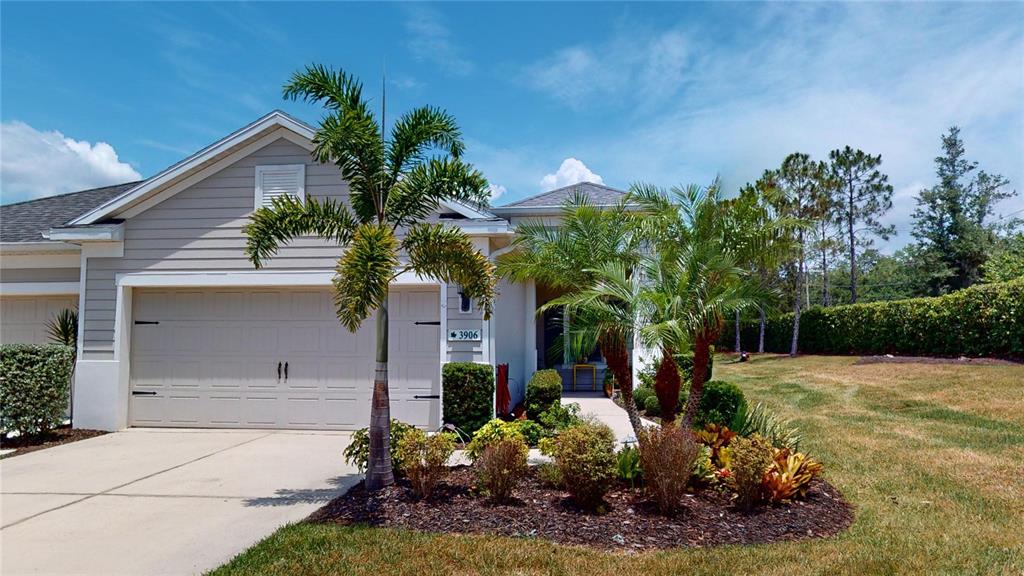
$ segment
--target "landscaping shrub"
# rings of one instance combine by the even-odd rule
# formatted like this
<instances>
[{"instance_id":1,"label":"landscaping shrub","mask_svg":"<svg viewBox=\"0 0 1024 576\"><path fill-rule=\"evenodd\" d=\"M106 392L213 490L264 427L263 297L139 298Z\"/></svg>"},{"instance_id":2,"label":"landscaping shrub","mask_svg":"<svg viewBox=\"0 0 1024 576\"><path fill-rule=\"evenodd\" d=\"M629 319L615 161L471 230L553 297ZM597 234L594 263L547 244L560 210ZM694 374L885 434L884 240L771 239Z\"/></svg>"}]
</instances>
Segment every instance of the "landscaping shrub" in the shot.
<instances>
[{"instance_id":1,"label":"landscaping shrub","mask_svg":"<svg viewBox=\"0 0 1024 576\"><path fill-rule=\"evenodd\" d=\"M545 462L536 465L536 472L538 480L544 485L552 488L561 489L565 485L559 469L557 465L552 462Z\"/></svg>"},{"instance_id":2,"label":"landscaping shrub","mask_svg":"<svg viewBox=\"0 0 1024 576\"><path fill-rule=\"evenodd\" d=\"M712 459L712 451L710 447L699 443L699 450L694 462L693 468L691 474L691 481L706 485L716 483L718 468L714 463Z\"/></svg>"},{"instance_id":3,"label":"landscaping shrub","mask_svg":"<svg viewBox=\"0 0 1024 576\"><path fill-rule=\"evenodd\" d=\"M799 497L805 497L811 481L821 473L822 465L804 454L784 448L775 450L772 463L762 480L763 493L766 499L774 504Z\"/></svg>"},{"instance_id":4,"label":"landscaping shrub","mask_svg":"<svg viewBox=\"0 0 1024 576\"><path fill-rule=\"evenodd\" d=\"M689 432L676 425L663 427L653 427L643 430L638 438L640 446L640 461L647 490L657 503L659 509L663 514L670 515L680 508L700 447Z\"/></svg>"},{"instance_id":5,"label":"landscaping shrub","mask_svg":"<svg viewBox=\"0 0 1024 576\"><path fill-rule=\"evenodd\" d=\"M526 444L526 439L520 425L522 421L517 420L511 421L504 421L500 419L493 419L480 428L466 447L466 455L475 462L489 445L500 440L515 438Z\"/></svg>"},{"instance_id":6,"label":"landscaping shrub","mask_svg":"<svg viewBox=\"0 0 1024 576\"><path fill-rule=\"evenodd\" d=\"M560 403L563 386L562 379L556 370L547 369L535 372L529 381L526 392L526 404L527 416L534 419L554 404Z\"/></svg>"},{"instance_id":7,"label":"landscaping shrub","mask_svg":"<svg viewBox=\"0 0 1024 576\"><path fill-rule=\"evenodd\" d=\"M360 473L365 473L368 465L369 451L369 428L363 428L353 432L350 444L343 452L345 460L348 464L356 466ZM413 426L392 418L390 428L390 436L389 443L393 469L397 472L401 473L401 462L398 456L398 446L403 437L410 431L415 430Z\"/></svg>"},{"instance_id":8,"label":"landscaping shrub","mask_svg":"<svg viewBox=\"0 0 1024 576\"><path fill-rule=\"evenodd\" d=\"M746 411L746 402L742 390L734 384L721 381L709 381L705 385L694 424L699 427L709 424L716 424L724 426L733 426L738 413L741 417ZM680 399L685 403L685 398Z\"/></svg>"},{"instance_id":9,"label":"landscaping shrub","mask_svg":"<svg viewBox=\"0 0 1024 576\"><path fill-rule=\"evenodd\" d=\"M873 355L878 354L1023 358L1024 354L1024 279L1008 282L975 286L943 296L808 309L801 314L799 350L808 353ZM789 352L792 331L793 314L785 314L769 319L766 324L766 352ZM742 324L741 337L748 347L757 342L758 322L752 321ZM719 344L730 348L735 338L734 330L724 330Z\"/></svg>"},{"instance_id":10,"label":"landscaping shrub","mask_svg":"<svg viewBox=\"0 0 1024 576\"><path fill-rule=\"evenodd\" d=\"M756 434L748 438L738 437L730 445L731 459L730 467L732 474L733 486L736 492L736 504L740 509L747 510L762 499L763 493L762 483L765 475L769 468L773 463L774 451L770 443L762 437Z\"/></svg>"},{"instance_id":11,"label":"landscaping shrub","mask_svg":"<svg viewBox=\"0 0 1024 576\"><path fill-rule=\"evenodd\" d=\"M657 417L661 416L660 404L657 396L652 394L645 399L643 407L645 412L648 416Z\"/></svg>"},{"instance_id":12,"label":"landscaping shrub","mask_svg":"<svg viewBox=\"0 0 1024 576\"><path fill-rule=\"evenodd\" d=\"M471 436L492 417L495 388L495 379L493 369L490 365L467 362L448 362L442 367L444 422L452 424Z\"/></svg>"},{"instance_id":13,"label":"landscaping shrub","mask_svg":"<svg viewBox=\"0 0 1024 576\"><path fill-rule=\"evenodd\" d=\"M57 344L43 345L9 344L0 346L0 428L7 432L16 431L24 435L43 434L61 425L69 404L70 380L74 363L74 348Z\"/></svg>"},{"instance_id":14,"label":"landscaping shrub","mask_svg":"<svg viewBox=\"0 0 1024 576\"><path fill-rule=\"evenodd\" d=\"M699 443L710 448L712 459L716 466L720 468L726 468L729 464L729 447L733 440L738 436L736 432L730 430L726 427L715 424L708 424L702 429L694 432L694 436Z\"/></svg>"},{"instance_id":15,"label":"landscaping shrub","mask_svg":"<svg viewBox=\"0 0 1024 576\"><path fill-rule=\"evenodd\" d=\"M621 481L628 482L631 487L635 487L638 482L642 479L643 475L640 458L640 452L636 447L630 446L624 446L616 455L618 476Z\"/></svg>"},{"instance_id":16,"label":"landscaping shrub","mask_svg":"<svg viewBox=\"0 0 1024 576\"><path fill-rule=\"evenodd\" d=\"M769 440L775 448L785 448L798 452L802 436L799 430L777 416L762 403L758 403L752 408L748 408L735 421L735 431L742 436L748 436L757 433Z\"/></svg>"},{"instance_id":17,"label":"landscaping shrub","mask_svg":"<svg viewBox=\"0 0 1024 576\"><path fill-rule=\"evenodd\" d=\"M413 428L406 433L397 444L397 455L401 470L409 480L417 497L428 498L437 484L448 472L447 462L455 450L456 438L454 434L444 432L429 436L421 430Z\"/></svg>"},{"instance_id":18,"label":"landscaping shrub","mask_svg":"<svg viewBox=\"0 0 1024 576\"><path fill-rule=\"evenodd\" d=\"M531 420L514 420L520 432L523 436L526 443L529 447L537 446L541 438L547 434L547 431L543 425Z\"/></svg>"},{"instance_id":19,"label":"landscaping shrub","mask_svg":"<svg viewBox=\"0 0 1024 576\"><path fill-rule=\"evenodd\" d=\"M578 505L585 508L596 509L602 505L604 496L617 477L614 433L608 426L601 423L586 421L563 431L556 437L553 455L562 477L565 488L572 496Z\"/></svg>"},{"instance_id":20,"label":"landscaping shrub","mask_svg":"<svg viewBox=\"0 0 1024 576\"><path fill-rule=\"evenodd\" d=\"M537 419L547 435L568 428L581 422L581 418L579 417L580 407L577 403L564 404L559 403L550 405L548 409L540 413Z\"/></svg>"},{"instance_id":21,"label":"landscaping shrub","mask_svg":"<svg viewBox=\"0 0 1024 576\"><path fill-rule=\"evenodd\" d=\"M642 410L645 410L647 399L654 396L654 392L653 389L646 387L638 387L633 391L634 401L637 407Z\"/></svg>"},{"instance_id":22,"label":"landscaping shrub","mask_svg":"<svg viewBox=\"0 0 1024 576\"><path fill-rule=\"evenodd\" d=\"M475 463L478 479L480 483L494 501L499 502L504 502L508 501L514 488L525 476L528 470L527 462L528 448L521 438L509 437L492 442L484 450Z\"/></svg>"}]
</instances>

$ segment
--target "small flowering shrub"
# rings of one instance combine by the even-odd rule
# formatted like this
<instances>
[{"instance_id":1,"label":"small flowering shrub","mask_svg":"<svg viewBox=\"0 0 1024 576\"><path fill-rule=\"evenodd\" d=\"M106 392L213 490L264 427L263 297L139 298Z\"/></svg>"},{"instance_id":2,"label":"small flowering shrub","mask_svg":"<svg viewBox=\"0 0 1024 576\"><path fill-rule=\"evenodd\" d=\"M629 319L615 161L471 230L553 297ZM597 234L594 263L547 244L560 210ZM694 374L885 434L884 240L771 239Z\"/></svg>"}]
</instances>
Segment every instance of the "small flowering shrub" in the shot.
<instances>
[{"instance_id":1,"label":"small flowering shrub","mask_svg":"<svg viewBox=\"0 0 1024 576\"><path fill-rule=\"evenodd\" d=\"M504 439L515 438L526 444L526 439L519 421L504 421L500 419L492 419L479 429L473 436L472 440L466 447L466 455L474 462L490 444Z\"/></svg>"},{"instance_id":2,"label":"small flowering shrub","mask_svg":"<svg viewBox=\"0 0 1024 576\"><path fill-rule=\"evenodd\" d=\"M598 509L602 505L604 496L617 478L617 461L615 453L615 438L613 432L607 425L587 421L562 431L555 439L553 457L562 477L565 488L581 508Z\"/></svg>"},{"instance_id":3,"label":"small flowering shrub","mask_svg":"<svg viewBox=\"0 0 1024 576\"><path fill-rule=\"evenodd\" d=\"M736 504L740 509L748 510L761 500L763 496L763 481L766 473L773 464L774 451L770 443L758 434L748 438L738 437L731 444L731 480L736 493Z\"/></svg>"},{"instance_id":4,"label":"small flowering shrub","mask_svg":"<svg viewBox=\"0 0 1024 576\"><path fill-rule=\"evenodd\" d=\"M520 481L525 477L528 470L527 460L528 448L521 438L509 437L492 442L485 448L475 464L478 480L481 485L495 502L507 502L510 498L513 490Z\"/></svg>"},{"instance_id":5,"label":"small flowering shrub","mask_svg":"<svg viewBox=\"0 0 1024 576\"><path fill-rule=\"evenodd\" d=\"M350 444L343 452L344 459L348 464L356 466L360 473L365 473L368 465L369 451L369 428L363 428L353 432ZM393 469L397 472L401 472L401 463L397 455L398 446L402 438L411 430L415 430L414 426L392 418L390 428L390 438L389 445Z\"/></svg>"},{"instance_id":6,"label":"small flowering shrub","mask_svg":"<svg viewBox=\"0 0 1024 576\"><path fill-rule=\"evenodd\" d=\"M447 462L455 450L456 438L452 433L440 433L430 436L415 428L406 433L398 443L397 454L401 470L409 480L417 496L421 498L429 498L434 488L448 472Z\"/></svg>"}]
</instances>

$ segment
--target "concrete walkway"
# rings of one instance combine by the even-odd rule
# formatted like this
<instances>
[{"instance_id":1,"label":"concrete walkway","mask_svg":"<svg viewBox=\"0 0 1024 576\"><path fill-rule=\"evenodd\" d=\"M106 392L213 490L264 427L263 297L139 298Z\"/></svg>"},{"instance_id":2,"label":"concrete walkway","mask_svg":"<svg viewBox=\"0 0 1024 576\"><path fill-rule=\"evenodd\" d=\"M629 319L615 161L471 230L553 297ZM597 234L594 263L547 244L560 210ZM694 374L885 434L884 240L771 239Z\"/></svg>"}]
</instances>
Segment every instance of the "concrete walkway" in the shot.
<instances>
[{"instance_id":1,"label":"concrete walkway","mask_svg":"<svg viewBox=\"0 0 1024 576\"><path fill-rule=\"evenodd\" d=\"M619 443L635 443L636 439L626 411L601 393L565 392L562 398L562 404L577 403L581 408L581 415L590 415L609 426L614 432ZM644 420L645 425L657 425L650 421Z\"/></svg>"},{"instance_id":2,"label":"concrete walkway","mask_svg":"<svg viewBox=\"0 0 1024 576\"><path fill-rule=\"evenodd\" d=\"M349 441L350 433L326 432L175 430L133 429L2 460L0 470L0 572L6 576L20 574L171 575L196 574L217 567L284 524L300 520L359 480L355 470L345 465L341 453Z\"/></svg>"}]
</instances>

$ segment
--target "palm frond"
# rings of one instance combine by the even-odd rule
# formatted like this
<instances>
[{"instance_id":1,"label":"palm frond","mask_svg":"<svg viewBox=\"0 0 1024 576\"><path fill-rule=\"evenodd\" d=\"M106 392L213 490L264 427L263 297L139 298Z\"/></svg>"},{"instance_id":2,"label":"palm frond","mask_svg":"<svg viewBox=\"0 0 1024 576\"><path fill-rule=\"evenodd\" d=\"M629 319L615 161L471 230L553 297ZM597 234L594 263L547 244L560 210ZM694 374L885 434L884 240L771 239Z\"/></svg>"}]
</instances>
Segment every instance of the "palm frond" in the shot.
<instances>
[{"instance_id":1,"label":"palm frond","mask_svg":"<svg viewBox=\"0 0 1024 576\"><path fill-rule=\"evenodd\" d=\"M398 255L399 243L389 226L374 224L363 224L355 229L347 250L338 262L333 282L335 290L334 301L338 318L350 331L355 332L363 322L387 301L389 285L399 264Z\"/></svg>"},{"instance_id":2,"label":"palm frond","mask_svg":"<svg viewBox=\"0 0 1024 576\"><path fill-rule=\"evenodd\" d=\"M427 152L433 148L441 149L454 159L459 159L465 150L461 132L454 117L442 109L427 106L412 110L402 115L393 126L390 140L387 146L387 162L389 169L389 185L397 182L400 175L408 171L423 161Z\"/></svg>"},{"instance_id":3,"label":"palm frond","mask_svg":"<svg viewBox=\"0 0 1024 576\"><path fill-rule=\"evenodd\" d=\"M488 183L481 173L462 161L450 158L433 158L415 166L395 185L388 198L387 209L390 221L397 227L409 225L424 218L437 209L442 201L453 201L486 206L488 195Z\"/></svg>"},{"instance_id":4,"label":"palm frond","mask_svg":"<svg viewBox=\"0 0 1024 576\"><path fill-rule=\"evenodd\" d=\"M261 207L252 214L248 223L243 226L243 233L247 236L246 255L256 268L261 268L264 262L276 254L280 246L298 237L313 234L335 242L340 246L346 245L351 239L357 224L356 219L345 205L330 198L322 200L307 198L303 201L288 195L275 198L271 207Z\"/></svg>"},{"instance_id":5,"label":"palm frond","mask_svg":"<svg viewBox=\"0 0 1024 576\"><path fill-rule=\"evenodd\" d=\"M476 300L484 312L485 319L491 315L496 294L496 278L494 272L494 265L474 246L468 236L458 228L442 225L418 224L410 227L402 242L402 247L409 259L408 268L423 276L432 278L448 284L458 284L467 296Z\"/></svg>"}]
</instances>

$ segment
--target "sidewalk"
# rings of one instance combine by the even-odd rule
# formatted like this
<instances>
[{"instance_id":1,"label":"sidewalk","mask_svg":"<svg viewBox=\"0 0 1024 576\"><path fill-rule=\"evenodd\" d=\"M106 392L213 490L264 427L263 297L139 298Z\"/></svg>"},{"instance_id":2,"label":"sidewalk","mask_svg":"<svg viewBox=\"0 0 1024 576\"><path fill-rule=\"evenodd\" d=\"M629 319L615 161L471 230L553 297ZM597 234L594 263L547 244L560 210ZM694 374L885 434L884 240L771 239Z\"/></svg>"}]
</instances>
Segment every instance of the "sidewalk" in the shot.
<instances>
[{"instance_id":1,"label":"sidewalk","mask_svg":"<svg viewBox=\"0 0 1024 576\"><path fill-rule=\"evenodd\" d=\"M563 394L562 404L576 403L580 405L582 416L590 415L609 426L615 434L617 440L620 444L627 443L635 443L636 439L626 411L601 393L581 392L574 393L568 392ZM643 419L644 425L655 425L655 423Z\"/></svg>"}]
</instances>

